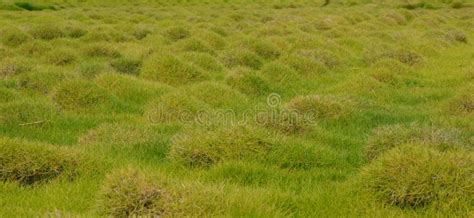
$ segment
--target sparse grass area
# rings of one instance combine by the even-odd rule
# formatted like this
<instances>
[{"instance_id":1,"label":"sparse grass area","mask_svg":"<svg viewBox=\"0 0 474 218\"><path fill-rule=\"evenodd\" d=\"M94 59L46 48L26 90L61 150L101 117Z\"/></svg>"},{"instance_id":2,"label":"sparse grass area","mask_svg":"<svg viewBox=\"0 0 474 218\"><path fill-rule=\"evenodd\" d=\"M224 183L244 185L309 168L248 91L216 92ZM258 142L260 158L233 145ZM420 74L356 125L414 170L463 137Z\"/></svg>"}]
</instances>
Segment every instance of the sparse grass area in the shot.
<instances>
[{"instance_id":1,"label":"sparse grass area","mask_svg":"<svg viewBox=\"0 0 474 218\"><path fill-rule=\"evenodd\" d=\"M474 211L474 146L474 43L474 2L470 0L422 0L407 1L332 0L323 8L324 1L254 0L119 1L115 0L23 1L0 1L0 217L431 217L474 217Z\"/></svg>"}]
</instances>

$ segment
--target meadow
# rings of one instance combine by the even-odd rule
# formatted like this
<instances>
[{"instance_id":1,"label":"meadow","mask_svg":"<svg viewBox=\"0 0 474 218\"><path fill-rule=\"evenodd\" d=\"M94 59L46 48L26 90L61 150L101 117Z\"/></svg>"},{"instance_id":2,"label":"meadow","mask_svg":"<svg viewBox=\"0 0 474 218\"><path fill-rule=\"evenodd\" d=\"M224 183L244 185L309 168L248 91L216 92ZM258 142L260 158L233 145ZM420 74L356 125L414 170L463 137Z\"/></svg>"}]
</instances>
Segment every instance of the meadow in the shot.
<instances>
[{"instance_id":1,"label":"meadow","mask_svg":"<svg viewBox=\"0 0 474 218\"><path fill-rule=\"evenodd\" d=\"M145 0L135 1L53 0L13 1L7 0L0 3L0 217L340 217L474 217L474 0L334 0L322 8L324 1L218 0Z\"/></svg>"}]
</instances>

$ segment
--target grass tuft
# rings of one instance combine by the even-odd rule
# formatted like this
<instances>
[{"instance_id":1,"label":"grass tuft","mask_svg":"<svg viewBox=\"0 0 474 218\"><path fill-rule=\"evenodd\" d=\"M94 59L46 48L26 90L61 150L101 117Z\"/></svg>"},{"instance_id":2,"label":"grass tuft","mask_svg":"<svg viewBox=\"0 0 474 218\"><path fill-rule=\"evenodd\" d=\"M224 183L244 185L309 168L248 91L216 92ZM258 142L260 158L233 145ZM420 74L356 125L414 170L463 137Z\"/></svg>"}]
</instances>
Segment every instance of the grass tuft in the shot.
<instances>
[{"instance_id":1,"label":"grass tuft","mask_svg":"<svg viewBox=\"0 0 474 218\"><path fill-rule=\"evenodd\" d=\"M367 146L365 152L367 159L372 160L377 158L386 151L398 146L406 144L415 144L443 151L465 147L465 143L459 131L456 130L418 124L414 123L407 126L401 125L392 125L379 127L373 130L371 135L369 137Z\"/></svg>"},{"instance_id":2,"label":"grass tuft","mask_svg":"<svg viewBox=\"0 0 474 218\"><path fill-rule=\"evenodd\" d=\"M52 146L5 138L0 138L0 180L4 182L7 181L14 182L24 186L36 185L45 183L59 177L65 177L72 180L76 175L78 166L80 163L80 159L76 153L70 149L63 149Z\"/></svg>"},{"instance_id":3,"label":"grass tuft","mask_svg":"<svg viewBox=\"0 0 474 218\"><path fill-rule=\"evenodd\" d=\"M360 176L363 189L365 190L387 205L397 206L403 208L417 208L432 207L436 210L449 209L452 211L464 210L472 205L472 199L474 184L472 177L474 173L474 157L471 153L461 152L450 152L444 153L432 150L428 148L414 145L410 145L392 149L381 157L380 159L366 167L362 172Z\"/></svg>"},{"instance_id":4,"label":"grass tuft","mask_svg":"<svg viewBox=\"0 0 474 218\"><path fill-rule=\"evenodd\" d=\"M159 216L164 213L166 201L166 193L162 190L161 190L146 177L144 173L130 167L114 171L107 175L107 177L100 191L98 204L101 211L104 215L116 217L151 216L149 217Z\"/></svg>"},{"instance_id":5,"label":"grass tuft","mask_svg":"<svg viewBox=\"0 0 474 218\"><path fill-rule=\"evenodd\" d=\"M187 63L180 59L172 55L155 55L148 58L144 63L140 75L144 78L152 80L158 81L169 84L174 85L184 84L192 82L201 81L207 79L208 75L200 69L194 65Z\"/></svg>"}]
</instances>

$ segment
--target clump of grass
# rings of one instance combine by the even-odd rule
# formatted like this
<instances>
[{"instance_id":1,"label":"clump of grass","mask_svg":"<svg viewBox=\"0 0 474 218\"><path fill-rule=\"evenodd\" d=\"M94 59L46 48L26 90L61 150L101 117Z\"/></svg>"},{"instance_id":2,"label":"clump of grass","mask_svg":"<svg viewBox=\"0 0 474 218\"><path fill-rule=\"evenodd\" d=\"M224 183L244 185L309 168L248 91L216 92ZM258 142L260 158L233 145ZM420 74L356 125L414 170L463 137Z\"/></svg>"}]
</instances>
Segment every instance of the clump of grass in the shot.
<instances>
[{"instance_id":1,"label":"clump of grass","mask_svg":"<svg viewBox=\"0 0 474 218\"><path fill-rule=\"evenodd\" d=\"M182 55L183 60L184 60L188 62L199 67L205 71L212 73L220 73L224 71L224 66L215 58L211 55L206 53L191 52L187 52Z\"/></svg>"},{"instance_id":2,"label":"clump of grass","mask_svg":"<svg viewBox=\"0 0 474 218\"><path fill-rule=\"evenodd\" d=\"M175 26L167 29L163 32L163 35L167 38L173 41L176 41L187 38L191 36L191 32L189 30L182 26Z\"/></svg>"},{"instance_id":3,"label":"clump of grass","mask_svg":"<svg viewBox=\"0 0 474 218\"><path fill-rule=\"evenodd\" d=\"M282 63L286 64L292 68L301 75L317 75L322 73L326 73L327 69L324 65L324 64L312 58L305 56L304 56L297 54L293 54L282 57Z\"/></svg>"},{"instance_id":4,"label":"clump of grass","mask_svg":"<svg viewBox=\"0 0 474 218\"><path fill-rule=\"evenodd\" d=\"M48 63L61 66L71 64L73 63L77 60L77 56L73 50L69 49L56 49L47 54L46 58L47 62Z\"/></svg>"},{"instance_id":5,"label":"clump of grass","mask_svg":"<svg viewBox=\"0 0 474 218\"><path fill-rule=\"evenodd\" d=\"M224 38L220 35L216 33L208 31L205 32L201 32L196 35L196 37L201 39L202 40L209 46L216 50L220 50L226 47L226 42Z\"/></svg>"},{"instance_id":6,"label":"clump of grass","mask_svg":"<svg viewBox=\"0 0 474 218\"><path fill-rule=\"evenodd\" d=\"M10 58L6 58L2 60L0 60L0 78L9 78L31 70L32 67L30 62L26 59L20 58L13 58L15 59Z\"/></svg>"},{"instance_id":7,"label":"clump of grass","mask_svg":"<svg viewBox=\"0 0 474 218\"><path fill-rule=\"evenodd\" d=\"M267 111L262 111L257 114L257 123L268 128L274 129L281 132L285 134L301 134L307 132L311 129L311 120L296 111L284 109L277 108Z\"/></svg>"},{"instance_id":8,"label":"clump of grass","mask_svg":"<svg viewBox=\"0 0 474 218\"><path fill-rule=\"evenodd\" d=\"M270 93L271 89L268 83L260 76L258 72L248 69L242 68L238 68L229 75L227 79L227 83L232 87L237 89L241 92L248 95L255 96L261 96Z\"/></svg>"},{"instance_id":9,"label":"clump of grass","mask_svg":"<svg viewBox=\"0 0 474 218\"><path fill-rule=\"evenodd\" d=\"M194 65L187 63L180 59L172 55L161 55L155 55L147 59L144 63L140 75L144 78L162 82L169 84L175 85L184 84L192 82L201 81L207 79L208 75Z\"/></svg>"},{"instance_id":10,"label":"clump of grass","mask_svg":"<svg viewBox=\"0 0 474 218\"><path fill-rule=\"evenodd\" d=\"M472 205L472 199L474 183L472 176L474 173L474 156L469 152L438 152L425 147L412 145L395 148L379 158L380 159L366 167L362 172L360 176L363 189L387 205L397 206L403 208L419 208L432 207L438 210L448 208L455 211L460 210L464 210Z\"/></svg>"},{"instance_id":11,"label":"clump of grass","mask_svg":"<svg viewBox=\"0 0 474 218\"><path fill-rule=\"evenodd\" d=\"M71 80L60 83L52 92L51 96L54 102L58 104L62 109L67 111L82 112L89 112L110 111L106 109L119 109L120 103L116 97L112 95L105 89L100 87L94 83L84 80L79 80Z\"/></svg>"},{"instance_id":12,"label":"clump of grass","mask_svg":"<svg viewBox=\"0 0 474 218\"><path fill-rule=\"evenodd\" d=\"M207 45L206 43L199 39L195 38L191 38L183 40L179 42L178 42L177 46L179 49L179 50L187 52L200 52L205 53L214 54L214 49Z\"/></svg>"},{"instance_id":13,"label":"clump of grass","mask_svg":"<svg viewBox=\"0 0 474 218\"><path fill-rule=\"evenodd\" d=\"M159 216L165 213L165 206L168 199L167 193L159 188L142 172L130 167L126 168L120 169L108 174L100 191L98 204L101 212L105 215L116 217L151 216Z\"/></svg>"},{"instance_id":14,"label":"clump of grass","mask_svg":"<svg viewBox=\"0 0 474 218\"><path fill-rule=\"evenodd\" d=\"M80 163L80 158L76 153L69 149L62 149L49 145L40 144L5 138L0 138L0 180L4 182L7 181L14 182L20 185L25 186L36 185L45 183L59 177L64 177L72 180L76 175L78 167Z\"/></svg>"},{"instance_id":15,"label":"clump of grass","mask_svg":"<svg viewBox=\"0 0 474 218\"><path fill-rule=\"evenodd\" d=\"M350 99L335 96L323 95L308 95L304 96L298 96L294 98L284 106L290 111L294 111L315 122L319 119L334 119L346 115L351 112L350 107L354 106Z\"/></svg>"},{"instance_id":16,"label":"clump of grass","mask_svg":"<svg viewBox=\"0 0 474 218\"><path fill-rule=\"evenodd\" d=\"M404 78L410 75L411 71L409 67L405 65L403 65L400 61L392 59L383 59L374 64L371 68L370 75L378 81L387 84L396 85L402 82Z\"/></svg>"},{"instance_id":17,"label":"clump of grass","mask_svg":"<svg viewBox=\"0 0 474 218\"><path fill-rule=\"evenodd\" d=\"M373 130L371 135L369 137L367 146L365 152L366 158L370 160L374 160L386 151L398 146L405 144L416 144L442 151L456 149L464 146L464 142L459 132L453 129L449 129L432 126L423 125L414 123L407 126L401 125L392 125L379 127Z\"/></svg>"},{"instance_id":18,"label":"clump of grass","mask_svg":"<svg viewBox=\"0 0 474 218\"><path fill-rule=\"evenodd\" d=\"M187 92L191 95L200 100L206 103L212 107L222 109L238 109L243 107L248 101L247 97L238 91L226 85L215 82L203 82L191 86L187 88Z\"/></svg>"},{"instance_id":19,"label":"clump of grass","mask_svg":"<svg viewBox=\"0 0 474 218\"><path fill-rule=\"evenodd\" d=\"M331 52L326 50L322 50L318 49L320 50L303 50L298 52L299 57L306 57L317 61L320 63L324 64L327 68L331 69L335 68L341 64L340 58L338 56Z\"/></svg>"},{"instance_id":20,"label":"clump of grass","mask_svg":"<svg viewBox=\"0 0 474 218\"><path fill-rule=\"evenodd\" d=\"M78 69L78 71L83 77L88 78L93 78L97 75L106 70L106 67L104 63L100 61L94 60L90 60L86 61L83 61L79 64Z\"/></svg>"},{"instance_id":21,"label":"clump of grass","mask_svg":"<svg viewBox=\"0 0 474 218\"><path fill-rule=\"evenodd\" d=\"M16 100L20 98L21 98L19 93L18 93L12 89L11 89L4 87L0 87L0 102L6 103L9 102Z\"/></svg>"},{"instance_id":22,"label":"clump of grass","mask_svg":"<svg viewBox=\"0 0 474 218\"><path fill-rule=\"evenodd\" d=\"M242 67L247 67L253 69L259 69L262 65L262 61L259 56L252 52L244 49L233 49L235 50L230 50L225 52L221 55L221 59L224 65L229 68Z\"/></svg>"},{"instance_id":23,"label":"clump of grass","mask_svg":"<svg viewBox=\"0 0 474 218\"><path fill-rule=\"evenodd\" d=\"M56 68L47 67L49 68L40 69L30 72L24 73L18 76L18 83L19 87L26 89L35 91L44 94L46 94L50 92L54 86L65 80L69 78L73 78L75 76L62 72Z\"/></svg>"},{"instance_id":24,"label":"clump of grass","mask_svg":"<svg viewBox=\"0 0 474 218\"><path fill-rule=\"evenodd\" d=\"M115 96L119 99L124 102L131 103L140 106L140 107L148 102L150 99L158 97L170 91L170 87L166 85L142 80L132 76L113 73L103 73L96 77L94 81L97 85L106 90Z\"/></svg>"},{"instance_id":25,"label":"clump of grass","mask_svg":"<svg viewBox=\"0 0 474 218\"><path fill-rule=\"evenodd\" d=\"M145 110L145 118L150 122L155 124L159 123L182 122L192 122L196 121L197 117L200 113L206 112L210 107L205 103L199 100L187 93L180 90L171 92L164 95L148 104Z\"/></svg>"},{"instance_id":26,"label":"clump of grass","mask_svg":"<svg viewBox=\"0 0 474 218\"><path fill-rule=\"evenodd\" d=\"M396 52L395 58L401 62L411 66L414 65L421 63L423 60L423 56L414 51L401 49Z\"/></svg>"},{"instance_id":27,"label":"clump of grass","mask_svg":"<svg viewBox=\"0 0 474 218\"><path fill-rule=\"evenodd\" d=\"M274 60L278 58L281 54L280 49L279 51L278 47L271 43L263 40L256 40L252 39L246 43L250 50L251 50L261 57L261 58Z\"/></svg>"},{"instance_id":28,"label":"clump of grass","mask_svg":"<svg viewBox=\"0 0 474 218\"><path fill-rule=\"evenodd\" d=\"M30 33L35 39L50 40L58 38L66 37L66 33L63 27L57 24L53 23L46 23L48 24L44 24L33 26L31 30L30 29Z\"/></svg>"},{"instance_id":29,"label":"clump of grass","mask_svg":"<svg viewBox=\"0 0 474 218\"><path fill-rule=\"evenodd\" d=\"M261 71L262 77L267 81L280 87L287 87L292 85L297 81L299 80L299 76L297 72L295 70L288 66L279 62L272 62L265 65L264 66Z\"/></svg>"},{"instance_id":30,"label":"clump of grass","mask_svg":"<svg viewBox=\"0 0 474 218\"><path fill-rule=\"evenodd\" d=\"M89 151L104 156L126 156L127 158L131 158L135 157L139 159L148 158L152 158L155 160L160 160L165 157L168 148L169 138L158 130L149 125L145 125L138 123L128 123L121 122L117 123L107 123L99 125L99 126L88 131L79 137L79 144Z\"/></svg>"},{"instance_id":31,"label":"clump of grass","mask_svg":"<svg viewBox=\"0 0 474 218\"><path fill-rule=\"evenodd\" d=\"M448 41L453 42L464 43L468 43L468 38L466 34L463 31L459 30L449 30L446 34L445 36Z\"/></svg>"},{"instance_id":32,"label":"clump of grass","mask_svg":"<svg viewBox=\"0 0 474 218\"><path fill-rule=\"evenodd\" d=\"M90 57L108 57L117 58L121 56L120 52L114 47L110 45L106 44L93 44L86 47L84 52L85 54L86 55Z\"/></svg>"},{"instance_id":33,"label":"clump of grass","mask_svg":"<svg viewBox=\"0 0 474 218\"><path fill-rule=\"evenodd\" d=\"M4 30L0 32L1 34L1 41L4 45L13 47L18 46L25 43L29 41L31 41L32 37L27 33L19 29L15 28L10 28Z\"/></svg>"},{"instance_id":34,"label":"clump of grass","mask_svg":"<svg viewBox=\"0 0 474 218\"><path fill-rule=\"evenodd\" d=\"M48 51L53 50L51 44L47 42L35 40L35 41L28 42L24 44L20 47L22 54L29 57L41 57L45 55Z\"/></svg>"},{"instance_id":35,"label":"clump of grass","mask_svg":"<svg viewBox=\"0 0 474 218\"><path fill-rule=\"evenodd\" d=\"M6 124L17 125L22 125L27 124L34 123L38 122L38 124L46 124L50 121L55 119L59 114L58 108L54 107L51 103L42 101L35 100L21 99L17 99L17 100L0 104L0 123Z\"/></svg>"},{"instance_id":36,"label":"clump of grass","mask_svg":"<svg viewBox=\"0 0 474 218\"><path fill-rule=\"evenodd\" d=\"M459 94L453 98L454 99L449 102L449 106L448 109L455 113L464 114L466 115L473 114L474 108L474 96L473 92L474 90L474 86L470 86L470 87L461 90Z\"/></svg>"},{"instance_id":37,"label":"clump of grass","mask_svg":"<svg viewBox=\"0 0 474 218\"><path fill-rule=\"evenodd\" d=\"M271 135L259 129L246 126L229 126L225 128L219 128L215 130L207 131L197 129L188 131L173 138L169 158L173 161L180 164L191 167L208 167L226 160L260 160L267 155L270 150L276 145Z\"/></svg>"},{"instance_id":38,"label":"clump of grass","mask_svg":"<svg viewBox=\"0 0 474 218\"><path fill-rule=\"evenodd\" d=\"M88 33L88 30L78 25L70 25L65 28L66 36L75 39L80 38Z\"/></svg>"},{"instance_id":39,"label":"clump of grass","mask_svg":"<svg viewBox=\"0 0 474 218\"><path fill-rule=\"evenodd\" d=\"M111 66L118 72L132 75L138 75L138 74L140 71L142 65L142 61L138 59L126 57L121 57L110 62Z\"/></svg>"}]
</instances>

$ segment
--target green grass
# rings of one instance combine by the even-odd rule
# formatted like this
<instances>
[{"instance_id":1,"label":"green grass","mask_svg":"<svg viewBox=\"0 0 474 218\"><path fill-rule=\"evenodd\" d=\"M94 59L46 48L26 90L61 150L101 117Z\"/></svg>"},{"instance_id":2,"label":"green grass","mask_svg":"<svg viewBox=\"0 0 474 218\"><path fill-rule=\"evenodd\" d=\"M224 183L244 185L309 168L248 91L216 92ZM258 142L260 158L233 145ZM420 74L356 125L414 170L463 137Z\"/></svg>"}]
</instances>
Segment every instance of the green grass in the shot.
<instances>
[{"instance_id":1,"label":"green grass","mask_svg":"<svg viewBox=\"0 0 474 218\"><path fill-rule=\"evenodd\" d=\"M0 217L37 217L42 216L103 217L151 216L180 217L472 217L474 213L473 193L474 97L474 21L472 0L383 1L379 0L332 0L328 6L321 7L325 1L291 0L155 0L151 1L107 0L48 0L14 1L0 1Z\"/></svg>"}]
</instances>

